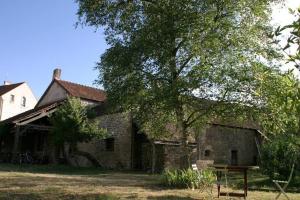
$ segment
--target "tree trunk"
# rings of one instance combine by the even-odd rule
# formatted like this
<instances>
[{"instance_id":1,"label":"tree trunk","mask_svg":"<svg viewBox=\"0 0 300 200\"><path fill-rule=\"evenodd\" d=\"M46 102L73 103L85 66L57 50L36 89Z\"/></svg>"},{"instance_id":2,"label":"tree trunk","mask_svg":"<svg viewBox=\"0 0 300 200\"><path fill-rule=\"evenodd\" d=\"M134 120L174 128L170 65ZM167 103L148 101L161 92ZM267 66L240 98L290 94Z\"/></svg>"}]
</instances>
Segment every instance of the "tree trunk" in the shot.
<instances>
[{"instance_id":1,"label":"tree trunk","mask_svg":"<svg viewBox=\"0 0 300 200\"><path fill-rule=\"evenodd\" d=\"M189 167L189 154L188 141L188 137L186 125L185 126L184 119L183 111L182 107L178 106L178 107L176 110L177 126L177 130L179 133L181 137L181 145L180 168L185 169Z\"/></svg>"},{"instance_id":2,"label":"tree trunk","mask_svg":"<svg viewBox=\"0 0 300 200\"><path fill-rule=\"evenodd\" d=\"M189 166L189 155L188 140L187 138L186 131L184 131L182 132L181 149L182 154L181 159L181 166L179 166L183 169L187 169Z\"/></svg>"},{"instance_id":3,"label":"tree trunk","mask_svg":"<svg viewBox=\"0 0 300 200\"><path fill-rule=\"evenodd\" d=\"M176 39L177 39L175 28L176 26L174 22L173 15L171 15L170 18L170 26L174 30L170 31L170 40L171 44L170 59L169 67L171 74L171 93L175 113L176 114L177 132L180 132L179 133L181 137L181 145L180 168L185 169L189 167L188 159L189 157L188 143L187 134L187 126L185 122L184 117L183 105L181 100L181 96L179 83L180 77L180 67L178 67L176 62L177 52L179 49L176 43Z\"/></svg>"}]
</instances>

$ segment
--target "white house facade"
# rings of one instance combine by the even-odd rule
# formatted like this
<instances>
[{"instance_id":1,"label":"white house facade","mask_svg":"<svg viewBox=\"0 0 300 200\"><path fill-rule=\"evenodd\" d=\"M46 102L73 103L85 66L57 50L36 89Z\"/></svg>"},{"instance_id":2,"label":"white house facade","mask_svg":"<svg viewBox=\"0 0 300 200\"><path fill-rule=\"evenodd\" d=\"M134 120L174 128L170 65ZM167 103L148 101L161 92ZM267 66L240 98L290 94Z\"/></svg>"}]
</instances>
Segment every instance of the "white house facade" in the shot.
<instances>
[{"instance_id":1,"label":"white house facade","mask_svg":"<svg viewBox=\"0 0 300 200\"><path fill-rule=\"evenodd\" d=\"M26 82L16 83L17 84L12 84L8 82L4 82L4 83L5 84L0 86L0 121L2 121L9 118L29 110L35 107L37 101L32 91Z\"/></svg>"}]
</instances>

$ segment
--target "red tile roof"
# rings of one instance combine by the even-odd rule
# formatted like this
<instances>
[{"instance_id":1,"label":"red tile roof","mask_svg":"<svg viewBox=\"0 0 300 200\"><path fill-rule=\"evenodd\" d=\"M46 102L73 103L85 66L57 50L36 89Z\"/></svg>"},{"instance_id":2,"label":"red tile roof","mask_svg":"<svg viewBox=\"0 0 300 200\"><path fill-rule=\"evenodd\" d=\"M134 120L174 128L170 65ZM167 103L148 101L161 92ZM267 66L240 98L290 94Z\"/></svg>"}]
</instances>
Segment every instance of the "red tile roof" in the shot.
<instances>
[{"instance_id":1,"label":"red tile roof","mask_svg":"<svg viewBox=\"0 0 300 200\"><path fill-rule=\"evenodd\" d=\"M21 82L21 83L12 84L8 85L4 85L0 86L0 96L14 89L24 83L25 82Z\"/></svg>"},{"instance_id":2,"label":"red tile roof","mask_svg":"<svg viewBox=\"0 0 300 200\"><path fill-rule=\"evenodd\" d=\"M82 85L66 81L62 80L55 79L55 81L65 89L71 96L78 97L84 99L96 101L100 102L104 102L106 99L106 95L105 91L95 88Z\"/></svg>"}]
</instances>

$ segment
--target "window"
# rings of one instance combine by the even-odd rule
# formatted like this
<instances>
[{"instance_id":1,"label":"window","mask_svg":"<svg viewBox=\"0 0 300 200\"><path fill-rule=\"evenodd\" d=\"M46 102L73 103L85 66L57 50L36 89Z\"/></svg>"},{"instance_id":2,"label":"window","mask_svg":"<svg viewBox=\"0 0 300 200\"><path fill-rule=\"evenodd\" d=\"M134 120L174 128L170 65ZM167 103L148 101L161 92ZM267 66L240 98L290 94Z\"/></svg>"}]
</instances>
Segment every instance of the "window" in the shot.
<instances>
[{"instance_id":1,"label":"window","mask_svg":"<svg viewBox=\"0 0 300 200\"><path fill-rule=\"evenodd\" d=\"M26 105L26 97L22 97L22 102L21 104L24 108Z\"/></svg>"},{"instance_id":2,"label":"window","mask_svg":"<svg viewBox=\"0 0 300 200\"><path fill-rule=\"evenodd\" d=\"M105 139L105 145L106 151L114 151L114 138L109 138Z\"/></svg>"},{"instance_id":3,"label":"window","mask_svg":"<svg viewBox=\"0 0 300 200\"><path fill-rule=\"evenodd\" d=\"M15 95L10 95L10 102L13 103L15 99Z\"/></svg>"},{"instance_id":4,"label":"window","mask_svg":"<svg viewBox=\"0 0 300 200\"><path fill-rule=\"evenodd\" d=\"M238 165L238 151L236 150L232 150L231 153L231 165Z\"/></svg>"},{"instance_id":5,"label":"window","mask_svg":"<svg viewBox=\"0 0 300 200\"><path fill-rule=\"evenodd\" d=\"M205 150L204 152L204 156L207 157L211 156L210 155L210 150Z\"/></svg>"}]
</instances>

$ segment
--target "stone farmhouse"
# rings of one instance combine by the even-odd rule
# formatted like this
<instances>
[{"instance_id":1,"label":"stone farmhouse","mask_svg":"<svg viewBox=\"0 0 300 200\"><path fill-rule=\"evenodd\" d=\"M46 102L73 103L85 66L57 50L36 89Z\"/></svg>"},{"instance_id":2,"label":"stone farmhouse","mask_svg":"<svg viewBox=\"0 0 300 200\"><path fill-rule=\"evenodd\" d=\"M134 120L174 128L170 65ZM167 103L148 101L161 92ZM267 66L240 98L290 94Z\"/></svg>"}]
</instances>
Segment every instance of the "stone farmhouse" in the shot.
<instances>
[{"instance_id":1,"label":"stone farmhouse","mask_svg":"<svg viewBox=\"0 0 300 200\"><path fill-rule=\"evenodd\" d=\"M26 82L24 82L12 84L8 81L4 81L4 85L0 85L0 121L2 121L6 119L31 109L36 105L37 101L32 91Z\"/></svg>"},{"instance_id":2,"label":"stone farmhouse","mask_svg":"<svg viewBox=\"0 0 300 200\"><path fill-rule=\"evenodd\" d=\"M43 95L34 108L30 110L6 120L4 122L12 127L11 133L1 141L1 154L9 153L15 155L21 152L30 152L34 155L45 158L47 158L47 162L54 162L54 158L60 157L60 154L55 149L49 140L51 125L49 121L49 117L68 96L79 97L84 104L92 106L97 112L101 127L106 128L112 137L104 139L95 139L87 143L83 143L79 144L79 149L89 153L95 157L102 167L113 169L127 169L143 170L147 171L154 167L156 171L160 171L166 168L175 168L179 166L181 155L179 145L179 138L174 134L170 137L150 142L145 134L140 132L138 126L134 121L129 113L125 113L105 114L106 100L106 96L105 91L66 81L60 79L61 70L55 68L52 81ZM192 163L199 159L206 159L213 160L218 163L237 165L255 165L258 154L257 145L260 135L255 127L250 125L245 125L217 123L208 124L206 130L199 130L199 137L190 137L189 147L193 150L190 159ZM78 156L71 158L74 164L82 166L90 166L91 164L86 158Z\"/></svg>"}]
</instances>

